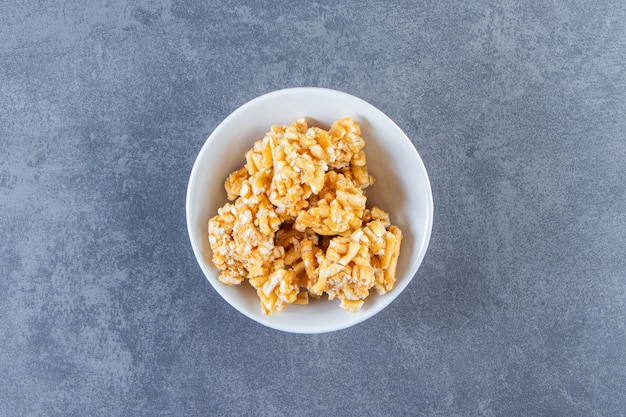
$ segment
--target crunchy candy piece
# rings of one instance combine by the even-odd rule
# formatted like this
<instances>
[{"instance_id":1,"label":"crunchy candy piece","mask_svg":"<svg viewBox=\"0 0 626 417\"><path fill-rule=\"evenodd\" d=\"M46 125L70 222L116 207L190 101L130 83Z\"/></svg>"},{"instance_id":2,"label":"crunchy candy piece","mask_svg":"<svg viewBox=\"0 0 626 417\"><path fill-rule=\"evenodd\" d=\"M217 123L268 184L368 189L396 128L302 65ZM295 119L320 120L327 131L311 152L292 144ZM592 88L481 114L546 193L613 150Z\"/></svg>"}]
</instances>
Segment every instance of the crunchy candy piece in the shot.
<instances>
[{"instance_id":1,"label":"crunchy candy piece","mask_svg":"<svg viewBox=\"0 0 626 417\"><path fill-rule=\"evenodd\" d=\"M235 241L232 235L236 220L236 216L237 212L233 204L227 204L218 210L218 215L210 220L208 226L209 240L213 253L212 260L216 267L221 271L219 277L220 281L226 284L233 285L240 284L247 274L244 266L239 257L231 254L237 254L238 249Z\"/></svg>"},{"instance_id":2,"label":"crunchy candy piece","mask_svg":"<svg viewBox=\"0 0 626 417\"><path fill-rule=\"evenodd\" d=\"M273 159L274 169L269 192L269 198L283 216L288 218L297 216L297 211L307 206L306 201L311 195L319 192L324 184L324 174L328 168L324 158L328 157L327 147L331 144L325 137L323 129L309 128L304 118L298 120L290 126L286 127L273 126L271 130L264 139L268 141Z\"/></svg>"},{"instance_id":3,"label":"crunchy candy piece","mask_svg":"<svg viewBox=\"0 0 626 417\"><path fill-rule=\"evenodd\" d=\"M340 236L332 238L325 253L314 257L306 255L308 259L313 265L314 271L307 273L309 277L309 291L314 295L328 294L329 299L337 298L341 300L341 307L349 311L356 311L360 309L371 288L375 288L379 294L384 294L392 289L395 282L395 272L402 235L400 229L395 226L390 226L386 228L380 220L372 220L365 226L354 231L349 238ZM374 213L384 218L388 215L378 208ZM307 250L312 250L311 245L307 245Z\"/></svg>"},{"instance_id":4,"label":"crunchy candy piece","mask_svg":"<svg viewBox=\"0 0 626 417\"><path fill-rule=\"evenodd\" d=\"M309 291L315 294L327 293L330 300L336 297L341 300L341 307L350 311L357 311L362 305L364 300L368 295L375 282L375 272L371 264L371 256L367 247L358 240L359 234L357 230L351 237L336 237L331 240L325 255L321 260L317 273L318 277L315 281L311 280L312 285L309 287Z\"/></svg>"},{"instance_id":5,"label":"crunchy candy piece","mask_svg":"<svg viewBox=\"0 0 626 417\"><path fill-rule=\"evenodd\" d=\"M333 168L342 168L352 163L358 166L365 165L365 154L361 152L366 142L360 137L360 127L350 118L346 117L333 123L329 131L329 137L332 144L332 159L328 165Z\"/></svg>"},{"instance_id":6,"label":"crunchy candy piece","mask_svg":"<svg viewBox=\"0 0 626 417\"><path fill-rule=\"evenodd\" d=\"M222 282L229 284L239 284L243 278L265 275L272 269L273 261L281 256L280 250L274 246L274 235L280 224L280 220L266 196L260 195L248 199L240 198L233 204L227 204L218 210L218 215L209 220L209 240L213 253L213 262L222 272L219 277ZM242 268L248 272L243 274Z\"/></svg>"},{"instance_id":7,"label":"crunchy candy piece","mask_svg":"<svg viewBox=\"0 0 626 417\"><path fill-rule=\"evenodd\" d=\"M270 314L280 311L287 305L295 302L298 298L300 291L300 284L297 275L293 270L278 269L269 275L254 277L249 280L250 284L256 289L261 302L262 309L264 314Z\"/></svg>"}]
</instances>

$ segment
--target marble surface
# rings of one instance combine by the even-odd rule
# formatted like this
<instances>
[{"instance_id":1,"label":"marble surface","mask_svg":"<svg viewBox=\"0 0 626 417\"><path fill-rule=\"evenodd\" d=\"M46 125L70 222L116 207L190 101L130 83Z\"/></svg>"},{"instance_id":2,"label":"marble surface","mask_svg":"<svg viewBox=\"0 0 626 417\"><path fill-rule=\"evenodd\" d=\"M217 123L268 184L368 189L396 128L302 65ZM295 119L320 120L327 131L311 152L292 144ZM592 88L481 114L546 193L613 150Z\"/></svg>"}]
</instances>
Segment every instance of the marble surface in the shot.
<instances>
[{"instance_id":1,"label":"marble surface","mask_svg":"<svg viewBox=\"0 0 626 417\"><path fill-rule=\"evenodd\" d=\"M622 1L419 2L345 1L302 3L283 1L238 2L158 0L83 2L70 0L2 2L0 9L0 416L226 416L622 416L626 407L626 4ZM212 289L194 259L187 235L184 206L187 181L197 152L214 127L237 106L265 92L292 86L327 86L359 96L383 110L405 130L420 153L431 177L436 214L430 247L423 264L408 289L382 313L351 329L323 335L292 335L262 327L229 307Z\"/></svg>"}]
</instances>

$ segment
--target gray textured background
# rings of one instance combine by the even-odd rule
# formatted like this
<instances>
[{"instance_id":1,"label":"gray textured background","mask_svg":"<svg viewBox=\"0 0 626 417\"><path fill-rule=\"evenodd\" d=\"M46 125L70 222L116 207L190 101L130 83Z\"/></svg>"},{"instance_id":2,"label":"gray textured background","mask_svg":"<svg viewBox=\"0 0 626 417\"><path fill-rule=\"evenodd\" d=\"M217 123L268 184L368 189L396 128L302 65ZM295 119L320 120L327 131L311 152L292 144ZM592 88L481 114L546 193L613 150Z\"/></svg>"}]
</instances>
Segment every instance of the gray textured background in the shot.
<instances>
[{"instance_id":1,"label":"gray textured background","mask_svg":"<svg viewBox=\"0 0 626 417\"><path fill-rule=\"evenodd\" d=\"M622 1L422 2L338 1L297 5L286 1L245 1L231 6L215 1L112 1L88 6L78 1L1 1L0 17L0 415L143 416L165 415L360 416L617 416L626 414L626 4ZM208 284L196 263L187 237L184 206L187 180L197 152L214 127L237 106L263 93L290 86L321 86L339 89L369 101L391 116L413 140L431 176L436 218L429 252L411 285L388 309L361 325L336 333L309 336L287 334L262 327L229 307Z\"/></svg>"}]
</instances>

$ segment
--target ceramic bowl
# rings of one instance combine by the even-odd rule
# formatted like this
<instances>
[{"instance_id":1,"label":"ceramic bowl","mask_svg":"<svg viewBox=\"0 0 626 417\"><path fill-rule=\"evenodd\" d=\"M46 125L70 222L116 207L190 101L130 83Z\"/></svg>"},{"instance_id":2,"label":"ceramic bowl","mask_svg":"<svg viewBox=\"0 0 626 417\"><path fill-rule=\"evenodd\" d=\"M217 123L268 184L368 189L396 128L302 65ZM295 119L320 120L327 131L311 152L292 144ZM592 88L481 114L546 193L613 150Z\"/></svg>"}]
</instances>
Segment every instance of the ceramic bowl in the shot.
<instances>
[{"instance_id":1,"label":"ceramic bowl","mask_svg":"<svg viewBox=\"0 0 626 417\"><path fill-rule=\"evenodd\" d=\"M433 205L431 189L426 169L415 147L402 130L385 114L366 101L345 93L325 88L290 88L269 93L249 101L234 111L215 128L200 150L190 175L186 203L186 214L189 237L196 258L204 274L217 293L239 312L261 324L282 331L298 333L322 333L346 328L362 322L380 312L402 293L412 280L425 255L430 237L433 219ZM392 291L380 296L373 290L360 311L353 313L340 309L338 300L329 301L325 296L306 305L289 305L283 311L270 315L263 315L256 291L246 282L238 286L228 286L218 281L218 271L212 263L207 228L208 221L227 200L223 184L229 173L245 165L244 153L275 124L286 125L303 116L313 125L328 129L331 123L345 116L351 117L360 124L362 135L366 142L365 148L368 170L376 179L375 184L365 189L368 207L376 205L389 213L392 223L399 226L404 234L397 266L396 283Z\"/></svg>"}]
</instances>

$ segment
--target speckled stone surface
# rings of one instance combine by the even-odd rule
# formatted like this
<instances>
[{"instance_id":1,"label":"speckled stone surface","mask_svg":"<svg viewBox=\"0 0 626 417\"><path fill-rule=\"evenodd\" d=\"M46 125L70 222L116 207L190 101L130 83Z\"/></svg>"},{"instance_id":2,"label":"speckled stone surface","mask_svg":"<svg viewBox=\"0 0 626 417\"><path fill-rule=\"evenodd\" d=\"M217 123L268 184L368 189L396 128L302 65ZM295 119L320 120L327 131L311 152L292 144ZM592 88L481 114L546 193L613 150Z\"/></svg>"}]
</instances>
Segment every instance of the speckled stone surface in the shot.
<instances>
[{"instance_id":1,"label":"speckled stone surface","mask_svg":"<svg viewBox=\"0 0 626 417\"><path fill-rule=\"evenodd\" d=\"M623 1L419 2L330 2L246 1L230 5L215 1L54 2L3 0L0 7L0 416L409 416L617 416L626 414L626 6ZM383 110L402 127L419 150L431 177L436 214L431 243L423 264L407 290L382 313L351 329L323 335L293 335L265 328L235 311L212 289L196 263L187 237L184 206L187 181L197 152L214 127L237 106L265 92L292 86L327 86L359 96Z\"/></svg>"}]
</instances>

